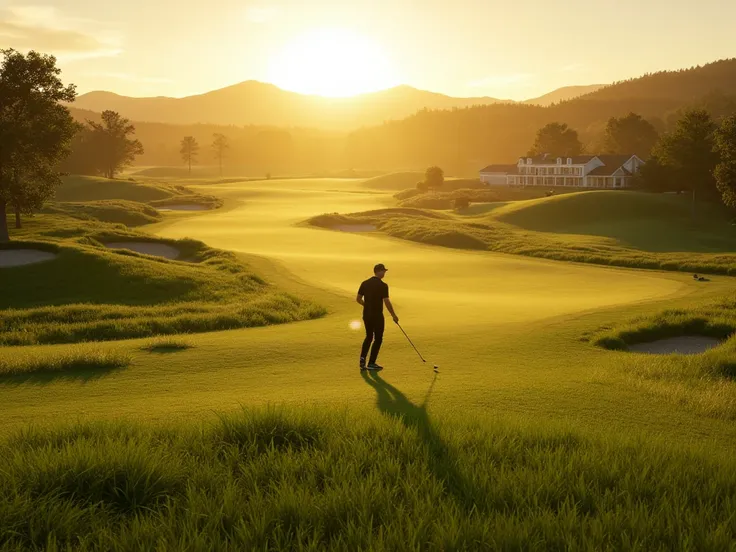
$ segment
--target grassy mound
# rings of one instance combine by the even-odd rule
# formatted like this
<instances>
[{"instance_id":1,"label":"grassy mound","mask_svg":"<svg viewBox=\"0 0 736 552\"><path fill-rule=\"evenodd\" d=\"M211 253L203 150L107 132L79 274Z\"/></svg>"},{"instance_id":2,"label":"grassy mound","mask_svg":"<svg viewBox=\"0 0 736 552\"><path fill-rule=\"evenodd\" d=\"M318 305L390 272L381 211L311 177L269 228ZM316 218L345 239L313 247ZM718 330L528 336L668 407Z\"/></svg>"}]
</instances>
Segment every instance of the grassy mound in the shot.
<instances>
[{"instance_id":1,"label":"grassy mound","mask_svg":"<svg viewBox=\"0 0 736 552\"><path fill-rule=\"evenodd\" d=\"M616 191L594 191L513 203L494 203L479 205L455 214L445 213L432 219L428 211L404 208L340 215L340 224L369 224L390 235L419 242L461 248L469 248L561 260L627 267L732 275L736 274L736 229L728 222L728 212L717 206L701 205L694 218L690 214L690 205L685 197ZM338 220L335 215L311 218L310 223L329 228L328 220Z\"/></svg>"},{"instance_id":2,"label":"grassy mound","mask_svg":"<svg viewBox=\"0 0 736 552\"><path fill-rule=\"evenodd\" d=\"M135 227L160 221L162 217L156 209L148 205L134 201L116 200L103 200L99 201L72 203L50 203L44 208L43 213L62 215L80 219L91 219L116 224L123 224L129 227Z\"/></svg>"},{"instance_id":3,"label":"grassy mound","mask_svg":"<svg viewBox=\"0 0 736 552\"><path fill-rule=\"evenodd\" d=\"M397 172L370 178L363 183L363 187L379 190L388 191L398 191L416 187L417 182L423 181L425 175L420 172Z\"/></svg>"},{"instance_id":4,"label":"grassy mound","mask_svg":"<svg viewBox=\"0 0 736 552\"><path fill-rule=\"evenodd\" d=\"M113 352L101 350L81 349L77 351L69 351L65 353L35 353L17 354L10 358L0 358L0 385L33 382L43 383L56 379L79 379L88 380L97 377L101 377L110 371L128 366L131 362L130 356L119 352Z\"/></svg>"},{"instance_id":5,"label":"grassy mound","mask_svg":"<svg viewBox=\"0 0 736 552\"><path fill-rule=\"evenodd\" d=\"M650 252L672 252L681 251L706 252L731 252L736 245L736 228L729 223L730 214L722 206L705 203L696 206L695 216L690 198L684 195L658 194L618 191L595 191L568 195L564 195L532 201L507 205L494 212L495 219L526 230L549 233L590 235L617 240L619 244Z\"/></svg>"},{"instance_id":6,"label":"grassy mound","mask_svg":"<svg viewBox=\"0 0 736 552\"><path fill-rule=\"evenodd\" d=\"M0 294L0 345L15 345L68 343L145 337L159 335L212 331L275 324L318 317L324 314L324 309L278 291L258 277L232 254L212 249L195 240L157 240L145 234L91 220L80 220L58 215L40 215L22 230L13 232L15 240L6 246L11 248L28 247L57 253L56 259L47 263L0 270L0 288L15 290L12 294ZM116 242L161 242L180 251L180 260L172 261L123 250L108 250L103 243Z\"/></svg>"},{"instance_id":7,"label":"grassy mound","mask_svg":"<svg viewBox=\"0 0 736 552\"><path fill-rule=\"evenodd\" d=\"M629 549L633 541L643 550L676 549L688 541L696 549L728 549L736 537L730 505L736 500L736 461L723 455L636 439L575 432L562 426L497 422L482 425L434 424L424 407L412 404L384 379L370 379L384 397L378 404L384 416L336 416L332 413L259 411L224 417L212 428L177 426L158 428L126 424L81 425L65 429L27 431L0 444L0 549L72 547L76 550L182 549L293 550L403 550L407 548L454 550L479 549Z\"/></svg>"},{"instance_id":8,"label":"grassy mound","mask_svg":"<svg viewBox=\"0 0 736 552\"><path fill-rule=\"evenodd\" d=\"M60 202L96 202L110 200L135 202L161 206L167 203L187 204L191 203L202 204L212 208L222 206L222 201L212 196L204 196L194 193L184 186L167 184L162 182L115 179L75 175L63 178L63 185L56 189L55 201Z\"/></svg>"},{"instance_id":9,"label":"grassy mound","mask_svg":"<svg viewBox=\"0 0 736 552\"><path fill-rule=\"evenodd\" d=\"M63 183L56 191L55 200L63 202L79 202L109 200L124 200L145 203L150 201L170 198L178 194L175 187L164 184L148 182L140 182L135 180L109 179L98 177L74 175L63 178Z\"/></svg>"}]
</instances>

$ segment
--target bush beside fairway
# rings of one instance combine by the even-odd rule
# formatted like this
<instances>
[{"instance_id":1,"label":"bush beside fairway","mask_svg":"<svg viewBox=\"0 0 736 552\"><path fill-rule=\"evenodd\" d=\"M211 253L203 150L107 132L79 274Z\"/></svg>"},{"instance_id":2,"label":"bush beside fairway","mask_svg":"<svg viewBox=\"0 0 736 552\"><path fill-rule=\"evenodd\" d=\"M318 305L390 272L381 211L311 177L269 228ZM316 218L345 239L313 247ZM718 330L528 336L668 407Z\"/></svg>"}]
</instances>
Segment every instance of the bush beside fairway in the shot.
<instances>
[{"instance_id":1,"label":"bush beside fairway","mask_svg":"<svg viewBox=\"0 0 736 552\"><path fill-rule=\"evenodd\" d=\"M0 288L14 291L0 296L0 345L22 345L68 343L135 338L155 335L200 332L269 325L319 317L325 313L324 308L274 289L229 253L212 249L195 240L159 240L149 235L90 219L80 220L60 215L39 215L24 228L13 232L14 241L2 247L40 249L58 254L52 262L0 270ZM179 250L181 261L171 261L123 250L109 251L103 244L117 241L163 242Z\"/></svg>"},{"instance_id":2,"label":"bush beside fairway","mask_svg":"<svg viewBox=\"0 0 736 552\"><path fill-rule=\"evenodd\" d=\"M132 549L287 550L523 549L527 550L638 549L728 549L736 536L732 515L736 493L736 463L732 458L694 448L664 446L640 439L583 433L555 424L494 421L471 425L449 421L437 426L423 405L414 405L384 379L371 378L383 417L338 415L333 412L269 410L224 416L216 426L149 427L122 423L75 426L67 429L28 430L0 444L0 527L0 549L128 550Z\"/></svg>"},{"instance_id":3,"label":"bush beside fairway","mask_svg":"<svg viewBox=\"0 0 736 552\"><path fill-rule=\"evenodd\" d=\"M699 272L714 274L736 274L736 229L728 223L724 209L702 205L696 219L691 219L689 202L684 197L615 191L594 191L506 204L488 204L485 209L471 208L468 215L453 213L438 213L438 217L429 217L430 211L406 208L342 215L325 215L311 219L309 223L328 228L337 224L369 224L394 237L440 246L493 251L558 260L637 268Z\"/></svg>"}]
</instances>

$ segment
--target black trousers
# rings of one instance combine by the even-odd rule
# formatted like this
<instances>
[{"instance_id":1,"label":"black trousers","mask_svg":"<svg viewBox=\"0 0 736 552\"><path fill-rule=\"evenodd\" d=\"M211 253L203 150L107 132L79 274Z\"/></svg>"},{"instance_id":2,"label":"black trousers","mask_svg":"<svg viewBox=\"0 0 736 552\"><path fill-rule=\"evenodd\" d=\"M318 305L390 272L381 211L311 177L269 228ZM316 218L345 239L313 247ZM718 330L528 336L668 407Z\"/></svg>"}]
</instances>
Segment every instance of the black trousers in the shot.
<instances>
[{"instance_id":1,"label":"black trousers","mask_svg":"<svg viewBox=\"0 0 736 552\"><path fill-rule=\"evenodd\" d=\"M365 359L370 348L370 354L369 363L375 363L381 348L385 326L385 320L383 315L372 317L365 317L363 319L366 332L366 337L362 346L361 358Z\"/></svg>"}]
</instances>

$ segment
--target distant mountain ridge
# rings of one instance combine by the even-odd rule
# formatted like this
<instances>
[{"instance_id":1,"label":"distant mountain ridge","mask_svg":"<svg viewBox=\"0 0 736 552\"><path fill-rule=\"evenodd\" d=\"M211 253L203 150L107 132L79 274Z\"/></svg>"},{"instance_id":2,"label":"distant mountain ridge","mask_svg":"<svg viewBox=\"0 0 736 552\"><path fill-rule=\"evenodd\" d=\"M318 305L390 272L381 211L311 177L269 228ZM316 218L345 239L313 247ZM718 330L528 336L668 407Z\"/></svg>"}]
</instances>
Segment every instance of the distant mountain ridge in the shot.
<instances>
[{"instance_id":1,"label":"distant mountain ridge","mask_svg":"<svg viewBox=\"0 0 736 552\"><path fill-rule=\"evenodd\" d=\"M382 91L345 98L329 98L295 93L281 89L274 85L255 81L246 81L228 87L201 94L181 98L159 97L140 98L123 96L111 92L97 91L80 95L74 104L75 108L98 112L108 109L115 110L131 120L175 124L255 125L285 127L308 127L338 130L353 130L361 127L377 125L390 120L400 120L422 110L446 110L501 103L517 103L512 101L488 97L459 98L417 89L404 85ZM570 92L555 91L538 100L551 103L581 94L569 86Z\"/></svg>"},{"instance_id":2,"label":"distant mountain ridge","mask_svg":"<svg viewBox=\"0 0 736 552\"><path fill-rule=\"evenodd\" d=\"M521 103L546 107L559 102L571 100L597 91L607 85L601 84L595 84L593 85L585 85L567 86L553 91L537 98L525 100Z\"/></svg>"}]
</instances>

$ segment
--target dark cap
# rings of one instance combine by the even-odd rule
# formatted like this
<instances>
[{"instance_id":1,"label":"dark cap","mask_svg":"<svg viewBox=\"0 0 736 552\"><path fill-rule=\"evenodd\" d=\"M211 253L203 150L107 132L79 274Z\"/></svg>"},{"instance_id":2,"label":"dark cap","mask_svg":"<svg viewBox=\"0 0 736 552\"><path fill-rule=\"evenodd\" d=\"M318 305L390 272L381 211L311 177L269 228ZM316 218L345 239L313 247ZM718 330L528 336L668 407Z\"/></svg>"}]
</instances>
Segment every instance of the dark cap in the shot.
<instances>
[{"instance_id":1,"label":"dark cap","mask_svg":"<svg viewBox=\"0 0 736 552\"><path fill-rule=\"evenodd\" d=\"M385 265L381 263L374 266L374 274L379 272L381 271L385 271L389 270L385 267Z\"/></svg>"}]
</instances>

